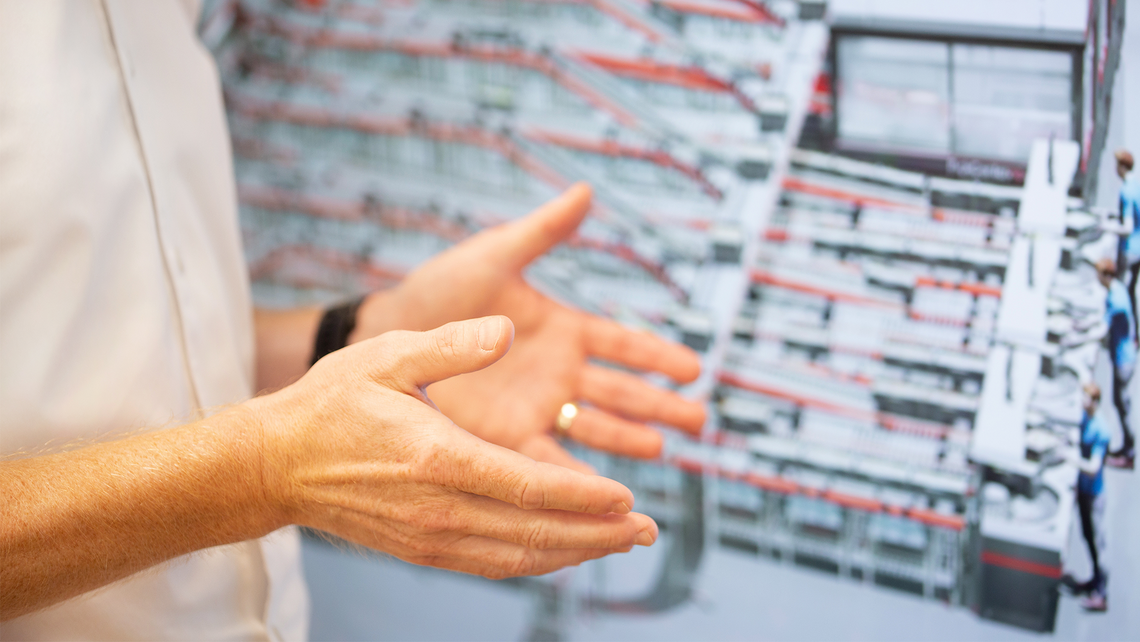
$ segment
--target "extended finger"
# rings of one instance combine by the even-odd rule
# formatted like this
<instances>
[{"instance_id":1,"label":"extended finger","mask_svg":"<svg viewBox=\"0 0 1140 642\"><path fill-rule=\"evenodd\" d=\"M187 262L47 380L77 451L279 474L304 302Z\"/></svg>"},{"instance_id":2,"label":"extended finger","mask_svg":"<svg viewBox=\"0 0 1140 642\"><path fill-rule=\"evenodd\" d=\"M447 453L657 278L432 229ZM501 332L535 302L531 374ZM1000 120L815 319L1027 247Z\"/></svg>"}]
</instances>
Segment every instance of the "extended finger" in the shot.
<instances>
[{"instance_id":1,"label":"extended finger","mask_svg":"<svg viewBox=\"0 0 1140 642\"><path fill-rule=\"evenodd\" d=\"M608 368L587 365L581 371L579 379L579 394L581 398L603 409L633 420L668 424L694 434L699 433L706 420L706 413L703 404L685 399L674 393L653 385L634 375Z\"/></svg>"},{"instance_id":2,"label":"extended finger","mask_svg":"<svg viewBox=\"0 0 1140 642\"><path fill-rule=\"evenodd\" d=\"M535 549L606 548L622 548L635 545L648 546L656 541L658 530L654 520L640 513L595 515L555 510L523 510L513 505L486 497L467 495L453 510L454 526L463 532L510 542Z\"/></svg>"},{"instance_id":3,"label":"extended finger","mask_svg":"<svg viewBox=\"0 0 1140 642\"><path fill-rule=\"evenodd\" d=\"M612 512L627 513L633 507L633 494L620 483L599 476L587 475L556 465L538 462L518 453L483 441L457 428L455 446L435 457L430 472L433 482L473 494L495 498L525 509L554 509L599 514Z\"/></svg>"},{"instance_id":4,"label":"extended finger","mask_svg":"<svg viewBox=\"0 0 1140 642\"><path fill-rule=\"evenodd\" d=\"M663 445L662 436L655 430L643 424L632 422L594 408L582 407L567 431L568 436L585 445L615 454L642 459L651 459L659 456Z\"/></svg>"},{"instance_id":5,"label":"extended finger","mask_svg":"<svg viewBox=\"0 0 1140 642\"><path fill-rule=\"evenodd\" d=\"M595 357L637 370L659 372L668 376L678 383L689 383L700 375L700 359L694 351L686 347L643 332L631 330L614 321L591 315L587 317L584 334L587 352Z\"/></svg>"},{"instance_id":6,"label":"extended finger","mask_svg":"<svg viewBox=\"0 0 1140 642\"><path fill-rule=\"evenodd\" d=\"M426 537L404 544L379 537L372 519L361 513L354 514L350 512L348 521L339 524L336 534L351 542L391 554L411 563L480 575L495 579L528 575L540 575L614 553L627 552L633 547L555 549L536 549L512 542L476 535L455 535L451 537Z\"/></svg>"},{"instance_id":7,"label":"extended finger","mask_svg":"<svg viewBox=\"0 0 1140 642\"><path fill-rule=\"evenodd\" d=\"M519 270L571 235L583 221L590 207L592 191L586 183L577 183L557 197L521 219L505 224L488 237L488 241L496 244L495 255L506 260L511 268Z\"/></svg>"},{"instance_id":8,"label":"extended finger","mask_svg":"<svg viewBox=\"0 0 1140 642\"><path fill-rule=\"evenodd\" d=\"M473 372L489 366L507 353L513 340L514 325L506 316L490 316L482 318L449 323L426 332L390 332L364 343L369 344L369 354L376 357L373 367L378 377L397 383L400 389L419 388L461 374Z\"/></svg>"},{"instance_id":9,"label":"extended finger","mask_svg":"<svg viewBox=\"0 0 1140 642\"><path fill-rule=\"evenodd\" d=\"M520 453L538 461L561 466L589 475L595 475L596 471L591 465L574 457L553 438L546 434L536 434L531 436L519 445L515 450Z\"/></svg>"},{"instance_id":10,"label":"extended finger","mask_svg":"<svg viewBox=\"0 0 1140 642\"><path fill-rule=\"evenodd\" d=\"M348 510L339 513L333 528L327 531L350 542L392 554L408 562L482 574L490 571L499 577L541 574L616 552L628 552L636 544L622 541L622 537L612 538L618 545L602 548L578 547L561 549L551 548L537 548L507 540L475 534L464 528L435 534L423 533L410 539L385 535L384 521L362 511ZM649 538L640 540L646 547L656 540L659 530L651 519L642 515L625 516L609 515L604 519L631 517L639 531L644 530ZM444 517L453 524L459 525L462 520L449 511ZM458 512L486 514L485 510L465 510L459 505Z\"/></svg>"},{"instance_id":11,"label":"extended finger","mask_svg":"<svg viewBox=\"0 0 1140 642\"><path fill-rule=\"evenodd\" d=\"M409 562L497 579L513 577L543 575L570 566L574 566L615 553L626 552L626 548L614 549L533 550L523 546L490 538L470 537L458 541L443 554L413 556L406 558Z\"/></svg>"}]
</instances>

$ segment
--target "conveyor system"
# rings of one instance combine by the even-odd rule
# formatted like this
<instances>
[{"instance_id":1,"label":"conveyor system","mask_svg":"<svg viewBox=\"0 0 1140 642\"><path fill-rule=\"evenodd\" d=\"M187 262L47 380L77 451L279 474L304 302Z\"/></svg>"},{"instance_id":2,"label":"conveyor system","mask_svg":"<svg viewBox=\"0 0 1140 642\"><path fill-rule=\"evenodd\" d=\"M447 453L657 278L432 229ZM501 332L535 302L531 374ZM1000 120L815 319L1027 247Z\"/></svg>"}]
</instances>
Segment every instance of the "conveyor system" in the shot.
<instances>
[{"instance_id":1,"label":"conveyor system","mask_svg":"<svg viewBox=\"0 0 1140 642\"><path fill-rule=\"evenodd\" d=\"M748 436L744 451L689 448L675 456L675 463L684 470L715 476L718 480L712 489L717 512L714 518L719 541L723 546L788 561L794 564L937 599L950 600L957 592L966 521L963 516L969 482L965 475L916 472L912 466L808 444L799 440L759 435Z\"/></svg>"},{"instance_id":2,"label":"conveyor system","mask_svg":"<svg viewBox=\"0 0 1140 642\"><path fill-rule=\"evenodd\" d=\"M762 95L757 102L757 107L760 118L761 130L765 132L782 131L786 126L788 115L788 102L785 96L778 94Z\"/></svg>"},{"instance_id":3,"label":"conveyor system","mask_svg":"<svg viewBox=\"0 0 1140 642\"><path fill-rule=\"evenodd\" d=\"M733 328L735 338L717 394L721 453L688 454L687 468L724 478L718 516L723 545L862 580L975 606L982 615L1040 631L1051 629L1062 553L1071 518L1072 467L1055 463L1073 427L1075 371L1087 367L1098 311L1087 270L1057 273L1061 253L1039 234L1049 223L1033 213L1034 201L1019 207L1006 188L989 191L945 181L937 183L942 215L933 216L930 182L864 169L854 178L841 178L845 160L814 176L810 204L784 197L785 208L772 220L783 228L765 235L774 245L762 255L749 301ZM1021 427L1021 455L1001 462L978 455L990 436L993 409L1011 402L1027 409L1001 425ZM888 212L921 221L887 234L850 215L853 199L872 196L885 203L906 205ZM958 319L983 334L956 346L937 340L937 333L910 332L900 341L899 317L919 326ZM898 504L882 500L888 491L909 493L909 505L944 506L942 517L956 517L961 530L930 528ZM1025 351L1032 346L1070 374L1040 379L1035 394L1027 383L1042 376L1042 358ZM1003 312L1027 301L1017 288L1043 292L1029 320ZM1075 223L1069 239L1079 239L1087 217L1066 214L1067 196L1057 197L1062 217ZM804 189L795 172L816 158L801 154L785 191ZM937 234L937 227L981 226L986 234ZM720 463L735 448L750 455L734 468ZM955 561L931 575L929 555ZM1007 211L945 214L949 206ZM903 251L859 251L890 246L875 236L891 238ZM931 444L924 454L905 445L907 439ZM997 227L1009 236L1006 244L992 242ZM1051 348L1047 347L1044 324L1051 312ZM925 307L926 317L905 313L917 303ZM853 542L872 542L867 549L852 555ZM845 203L840 195L855 186L859 193ZM995 391L1008 391L1013 381L1012 396L994 399ZM1032 286L1026 264L1035 261ZM875 448L860 444L874 434ZM838 245L847 252L829 254Z\"/></svg>"},{"instance_id":4,"label":"conveyor system","mask_svg":"<svg viewBox=\"0 0 1140 642\"><path fill-rule=\"evenodd\" d=\"M738 265L741 261L745 241L743 233L739 226L731 225L718 225L711 228L709 232L709 239L711 244L712 260L718 263L722 263Z\"/></svg>"},{"instance_id":5,"label":"conveyor system","mask_svg":"<svg viewBox=\"0 0 1140 642\"><path fill-rule=\"evenodd\" d=\"M983 505L979 527L979 569L977 607L982 616L1037 630L1052 631L1056 611L1057 593L1073 513L1074 471L1070 465L1056 465L1059 451L1072 447L1069 440L1080 417L1080 382L1089 380L1097 333L1072 332L1080 321L1070 316L1071 323L1050 322L1057 314L1075 310L1073 298L1092 308L1098 286L1089 265L1062 266L1061 248L1066 238L1080 238L1080 234L1068 235L1066 207L1068 185L1075 171L1079 150L1076 144L1047 141L1033 144L1018 223L1019 237L1014 243L997 328L998 343L991 352L970 456L984 471ZM1060 343L1067 336L1070 355L1061 357ZM1081 343L1094 346L1092 350L1081 350ZM1080 226L1082 216L1071 217Z\"/></svg>"},{"instance_id":6,"label":"conveyor system","mask_svg":"<svg viewBox=\"0 0 1140 642\"><path fill-rule=\"evenodd\" d=\"M826 13L827 4L827 0L797 0L798 6L798 18L801 20L820 20L824 18Z\"/></svg>"},{"instance_id":7,"label":"conveyor system","mask_svg":"<svg viewBox=\"0 0 1140 642\"><path fill-rule=\"evenodd\" d=\"M1067 194L1076 146L1060 141L1035 146L1024 189L936 178L791 148L800 129L826 43L821 2L554 0L516 2L421 0L384 5L374 11L305 11L277 3L249 0L247 40L225 41L221 52L245 228L258 295L309 301L310 291L343 294L389 285L433 254L489 225L517 218L579 179L595 185L595 208L577 235L529 269L528 279L557 299L678 340L702 353L703 375L684 392L710 401L711 420L701 441L669 436L661 462L638 463L582 452L599 470L631 486L644 509L673 537L658 581L645 596L618 600L591 595L566 606L612 613L665 611L689 600L705 546L721 546L862 582L977 609L980 615L1043 631L1052 627L1055 587L1071 513L1073 468L1054 464L1071 445L1074 398L1094 363L1104 296L1090 288L1089 248L1100 241L1100 217L1074 210ZM703 43L716 28L740 36Z\"/></svg>"}]
</instances>

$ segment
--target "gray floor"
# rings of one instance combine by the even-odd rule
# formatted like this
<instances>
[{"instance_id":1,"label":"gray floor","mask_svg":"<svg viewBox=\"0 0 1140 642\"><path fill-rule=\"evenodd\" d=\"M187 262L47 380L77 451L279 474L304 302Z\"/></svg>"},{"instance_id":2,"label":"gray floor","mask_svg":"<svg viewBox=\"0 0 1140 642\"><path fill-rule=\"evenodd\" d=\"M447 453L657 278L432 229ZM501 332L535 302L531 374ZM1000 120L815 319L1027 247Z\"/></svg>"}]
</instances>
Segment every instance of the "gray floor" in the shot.
<instances>
[{"instance_id":1,"label":"gray floor","mask_svg":"<svg viewBox=\"0 0 1140 642\"><path fill-rule=\"evenodd\" d=\"M1042 636L981 620L967 610L715 548L703 558L695 601L659 616L588 615L568 621L564 632L574 640L693 639L852 640L1031 640ZM338 550L324 543L306 541L304 555L313 603L313 640L517 640L528 636L539 608L535 596L516 588L409 566L393 560ZM1107 475L1110 579L1110 611L1106 614L1085 614L1073 598L1062 598L1055 640L1140 640L1140 474L1110 470ZM1126 106L1140 105L1140 75L1127 61L1140 61L1140 15L1127 24L1122 66L1114 93L1114 111L1109 126L1108 151L1125 146L1140 157L1140 109ZM666 541L599 566L576 569L557 576L560 583L588 586L604 571L607 586L634 589L648 584ZM1118 183L1109 153L1100 171L1099 205L1113 207ZM1080 578L1088 574L1087 554L1075 524L1069 557L1069 570ZM1108 371L1103 367L1096 375L1108 394ZM1104 413L1113 431L1119 431L1113 411ZM1140 402L1140 381L1133 381L1132 397Z\"/></svg>"}]
</instances>

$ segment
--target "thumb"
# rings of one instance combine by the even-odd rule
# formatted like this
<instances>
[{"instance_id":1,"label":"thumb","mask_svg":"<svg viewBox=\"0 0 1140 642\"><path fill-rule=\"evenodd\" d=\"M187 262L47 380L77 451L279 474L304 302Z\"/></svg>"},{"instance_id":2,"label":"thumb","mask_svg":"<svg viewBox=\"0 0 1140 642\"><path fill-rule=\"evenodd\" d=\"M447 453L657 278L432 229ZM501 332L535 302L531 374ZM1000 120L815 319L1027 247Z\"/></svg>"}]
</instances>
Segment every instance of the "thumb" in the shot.
<instances>
[{"instance_id":1,"label":"thumb","mask_svg":"<svg viewBox=\"0 0 1140 642\"><path fill-rule=\"evenodd\" d=\"M494 363L507 353L513 341L514 327L510 319L504 316L491 316L449 323L427 332L391 332L381 336L378 347L388 372L383 373L384 378L396 381L410 388L420 388L451 377L480 370Z\"/></svg>"},{"instance_id":2,"label":"thumb","mask_svg":"<svg viewBox=\"0 0 1140 642\"><path fill-rule=\"evenodd\" d=\"M522 218L502 226L494 237L497 247L495 253L508 262L512 268L521 269L571 235L582 222L590 208L592 196L592 189L586 183L577 183L556 198L546 203L533 212Z\"/></svg>"}]
</instances>

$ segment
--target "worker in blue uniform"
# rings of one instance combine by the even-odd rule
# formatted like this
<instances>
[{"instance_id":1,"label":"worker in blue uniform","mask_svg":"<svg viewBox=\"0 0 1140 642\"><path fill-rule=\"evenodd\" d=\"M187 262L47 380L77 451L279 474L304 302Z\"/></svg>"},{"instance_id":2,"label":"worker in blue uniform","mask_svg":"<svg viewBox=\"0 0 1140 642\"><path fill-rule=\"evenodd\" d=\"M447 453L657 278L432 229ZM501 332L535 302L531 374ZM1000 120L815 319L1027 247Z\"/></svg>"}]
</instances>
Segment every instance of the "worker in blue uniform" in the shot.
<instances>
[{"instance_id":1,"label":"worker in blue uniform","mask_svg":"<svg viewBox=\"0 0 1140 642\"><path fill-rule=\"evenodd\" d=\"M1134 436L1131 423L1131 394L1129 390L1137 359L1137 342L1135 318L1126 288L1116 277L1116 266L1112 259L1103 259L1097 264L1098 278L1107 291L1105 319L1107 326L1107 346L1113 371L1113 402L1118 413L1123 434L1123 442L1120 448L1110 455L1109 463L1114 466L1131 469L1134 465Z\"/></svg>"},{"instance_id":2,"label":"worker in blue uniform","mask_svg":"<svg viewBox=\"0 0 1140 642\"><path fill-rule=\"evenodd\" d=\"M1134 159L1131 153L1122 149L1115 152L1117 174L1123 181L1119 196L1119 211L1124 233L1119 240L1118 266L1120 277L1124 280L1130 299L1133 316L1133 332L1140 335L1140 330L1137 326L1137 290L1140 279L1140 173L1133 171Z\"/></svg>"},{"instance_id":3,"label":"worker in blue uniform","mask_svg":"<svg viewBox=\"0 0 1140 642\"><path fill-rule=\"evenodd\" d=\"M1106 541L1104 525L1105 498L1104 487L1104 469L1110 438L1107 428L1097 415L1101 392L1096 384L1089 384L1085 387L1084 408L1081 424L1079 457L1072 457L1072 461L1079 469L1077 484L1077 501L1083 535L1089 550L1093 569L1092 577L1088 581L1072 585L1074 592L1086 596L1082 604L1086 610L1100 612L1107 611L1107 596Z\"/></svg>"}]
</instances>

